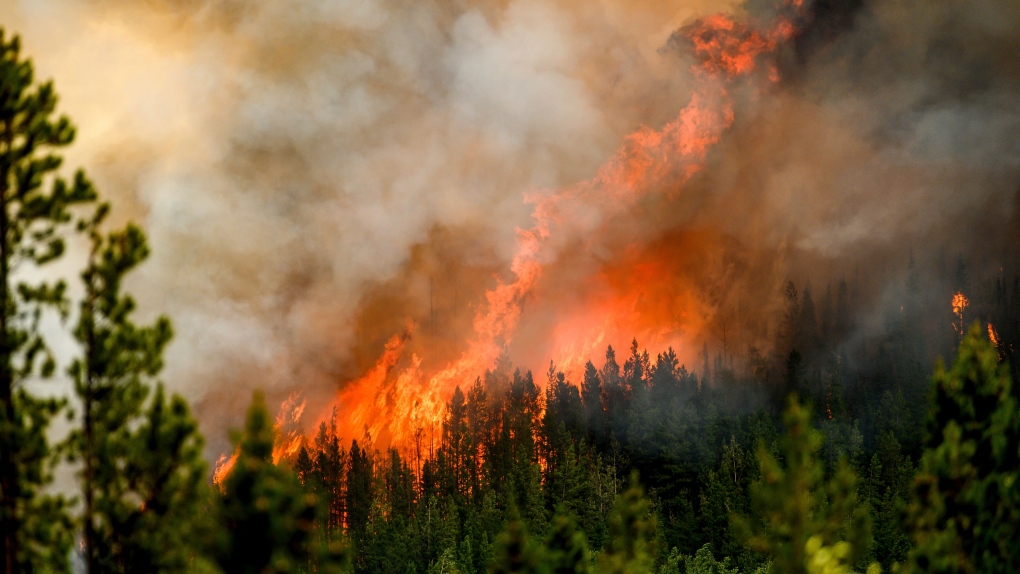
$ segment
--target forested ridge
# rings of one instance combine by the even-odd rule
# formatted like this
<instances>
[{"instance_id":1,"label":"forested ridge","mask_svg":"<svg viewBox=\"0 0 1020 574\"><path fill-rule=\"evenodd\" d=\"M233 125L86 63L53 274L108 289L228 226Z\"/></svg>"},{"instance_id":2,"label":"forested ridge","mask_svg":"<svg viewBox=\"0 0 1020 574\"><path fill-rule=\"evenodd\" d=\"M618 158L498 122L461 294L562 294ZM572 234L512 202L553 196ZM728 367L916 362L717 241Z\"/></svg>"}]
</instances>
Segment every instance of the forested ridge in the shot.
<instances>
[{"instance_id":1,"label":"forested ridge","mask_svg":"<svg viewBox=\"0 0 1020 574\"><path fill-rule=\"evenodd\" d=\"M65 181L57 151L75 138L69 119L55 116L57 98L51 84L35 84L31 64L21 56L19 40L0 34L0 393L0 561L3 572L338 572L377 573L530 572L664 573L1013 572L1020 568L1020 415L1017 404L1015 344L1020 343L1020 278L971 278L962 258L946 278L945 316L921 304L919 270L907 260L902 303L863 344L847 342L856 330L851 279L824 286L823 296L789 282L769 347L710 353L706 344L700 366L682 365L673 349L644 350L636 340L621 354L609 346L601 364L587 363L579 380L570 380L552 364L538 376L503 357L482 377L462 382L446 405L441 428L419 430L412 445L379 449L370 438L337 436L338 411L290 458L273 463L274 425L262 395L255 395L243 429L236 433L237 460L218 486L202 456L203 439L183 397L167 394L158 379L173 327L166 316L140 325L122 280L149 255L145 234L134 224L112 229L109 206L81 170ZM58 315L81 351L65 370L74 385L75 401L41 399L26 391L27 382L53 376L59 368L39 325L46 313ZM88 246L74 305L65 281L33 282L15 272L21 266L42 267L64 256L68 239ZM54 467L63 463L75 468L75 494L52 489ZM55 441L46 430L58 415L73 420L70 435ZM948 366L931 363L935 354L955 357Z\"/></svg>"}]
</instances>

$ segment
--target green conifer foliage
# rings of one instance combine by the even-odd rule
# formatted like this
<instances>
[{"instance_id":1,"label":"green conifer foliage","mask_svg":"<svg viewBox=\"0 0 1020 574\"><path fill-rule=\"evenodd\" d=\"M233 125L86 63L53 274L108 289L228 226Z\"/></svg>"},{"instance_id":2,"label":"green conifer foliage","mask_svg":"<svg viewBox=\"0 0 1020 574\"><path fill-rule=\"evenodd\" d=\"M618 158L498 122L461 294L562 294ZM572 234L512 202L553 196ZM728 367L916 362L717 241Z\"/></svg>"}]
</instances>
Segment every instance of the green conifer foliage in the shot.
<instances>
[{"instance_id":1,"label":"green conifer foliage","mask_svg":"<svg viewBox=\"0 0 1020 574\"><path fill-rule=\"evenodd\" d=\"M515 506L510 509L509 520L505 529L496 539L491 565L489 570L490 574L526 574L542 572L542 556L541 547L534 542L528 534L526 526Z\"/></svg>"},{"instance_id":2,"label":"green conifer foliage","mask_svg":"<svg viewBox=\"0 0 1020 574\"><path fill-rule=\"evenodd\" d=\"M822 436L811 426L811 412L793 396L783 416L783 422L788 432L780 438L779 444L782 463L763 446L759 446L758 454L761 470L761 481L751 485L752 519L734 516L734 526L738 534L750 547L771 557L776 571L791 574L825 571L847 571L866 547L870 538L870 518L867 509L858 508L856 497L856 478L849 466L842 460L830 481L825 480L821 463L816 455L822 444Z\"/></svg>"},{"instance_id":3,"label":"green conifer foliage","mask_svg":"<svg viewBox=\"0 0 1020 574\"><path fill-rule=\"evenodd\" d=\"M56 367L38 328L44 307L66 313L65 283L32 283L23 281L24 270L43 265L60 257L65 250L61 232L71 220L70 207L92 201L96 195L83 173L77 172L71 184L55 175L63 160L54 151L72 142L75 131L67 117L53 117L58 99L51 83L35 85L32 63L20 56L20 39L7 37L0 28L0 571L66 570L69 545L68 523L62 499L40 495L41 488L49 479L49 450L43 433L50 418L60 409L58 402L37 400L19 387L26 378L37 372L48 378Z\"/></svg>"},{"instance_id":4,"label":"green conifer foliage","mask_svg":"<svg viewBox=\"0 0 1020 574\"><path fill-rule=\"evenodd\" d=\"M234 466L225 480L222 504L222 520L227 530L221 541L217 558L219 565L226 574L261 574L291 572L308 563L310 556L320 572L339 572L347 562L346 554L337 548L316 544L313 526L319 515L317 501L314 495L306 491L292 471L273 464L272 453L275 432L261 393L256 393L248 413L243 435L235 438L240 450Z\"/></svg>"},{"instance_id":5,"label":"green conifer foliage","mask_svg":"<svg viewBox=\"0 0 1020 574\"><path fill-rule=\"evenodd\" d=\"M916 572L992 573L1020 571L1020 488L1020 420L1015 399L1010 394L1011 383L1007 367L1001 364L996 351L976 323L963 340L950 371L939 365L934 376L934 393L925 451L913 484L909 515L915 547L909 558L910 570Z\"/></svg>"},{"instance_id":6,"label":"green conifer foliage","mask_svg":"<svg viewBox=\"0 0 1020 574\"><path fill-rule=\"evenodd\" d=\"M544 563L546 572L550 574L588 574L592 572L591 559L587 541L583 532L577 528L577 524L571 516L560 508L554 516L546 539Z\"/></svg>"},{"instance_id":7,"label":"green conifer foliage","mask_svg":"<svg viewBox=\"0 0 1020 574\"><path fill-rule=\"evenodd\" d=\"M631 476L629 488L618 497L612 514L609 521L609 538L603 551L599 557L599 572L606 574L643 574L652 572L657 551L656 534L656 520L651 511L651 502L644 494L635 471Z\"/></svg>"},{"instance_id":8,"label":"green conifer foliage","mask_svg":"<svg viewBox=\"0 0 1020 574\"><path fill-rule=\"evenodd\" d=\"M112 477L109 483L98 482L94 516L102 526L94 539L97 550L108 552L91 572L194 572L210 568L208 539L215 533L210 513L213 502L211 488L207 481L207 467L202 455L203 441L185 400L176 394L168 399L159 384L147 409L140 413L142 422L134 432L108 438L111 447L121 452L119 459L101 461L99 475L112 476L116 463L123 463L120 476ZM122 439L123 445L114 444Z\"/></svg>"},{"instance_id":9,"label":"green conifer foliage","mask_svg":"<svg viewBox=\"0 0 1020 574\"><path fill-rule=\"evenodd\" d=\"M125 275L149 256L144 234L136 225L105 235L98 230L110 207L102 203L91 219L79 225L91 237L93 245L87 267L82 274L85 290L75 336L84 349L83 356L72 363L69 371L84 412L82 428L70 437L71 452L82 461L84 554L90 573L132 571L185 571L196 553L205 528L201 525L212 496L205 482L206 466L201 454L203 441L183 399L175 396L168 401L161 387L145 410L150 380L162 369L162 352L173 334L167 317L159 317L151 326L138 326L130 319L136 303L120 289Z\"/></svg>"}]
</instances>

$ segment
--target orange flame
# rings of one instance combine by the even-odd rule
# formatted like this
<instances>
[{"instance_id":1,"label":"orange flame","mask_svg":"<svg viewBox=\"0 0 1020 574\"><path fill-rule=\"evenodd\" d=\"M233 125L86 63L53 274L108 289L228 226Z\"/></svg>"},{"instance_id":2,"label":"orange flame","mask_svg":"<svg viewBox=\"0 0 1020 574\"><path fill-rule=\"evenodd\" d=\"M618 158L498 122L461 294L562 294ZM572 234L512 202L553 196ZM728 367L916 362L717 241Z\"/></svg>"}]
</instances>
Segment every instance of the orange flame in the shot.
<instances>
[{"instance_id":1,"label":"orange flame","mask_svg":"<svg viewBox=\"0 0 1020 574\"><path fill-rule=\"evenodd\" d=\"M999 345L999 338L997 332L992 324L988 322L987 328L989 339L997 349Z\"/></svg>"},{"instance_id":2,"label":"orange flame","mask_svg":"<svg viewBox=\"0 0 1020 574\"><path fill-rule=\"evenodd\" d=\"M274 428L276 437L272 455L274 464L279 463L281 459L293 457L304 443L304 439L300 422L307 402L301 398L300 392L294 392L282 403L275 421Z\"/></svg>"},{"instance_id":3,"label":"orange flame","mask_svg":"<svg viewBox=\"0 0 1020 574\"><path fill-rule=\"evenodd\" d=\"M953 312L958 317L962 316L964 309L969 306L969 299L961 292L957 292L954 296L952 300L952 304Z\"/></svg>"},{"instance_id":4,"label":"orange flame","mask_svg":"<svg viewBox=\"0 0 1020 574\"><path fill-rule=\"evenodd\" d=\"M222 489L224 480L229 474L233 468L240 452L236 451L228 457L226 454L220 456L215 465L213 475L213 483Z\"/></svg>"},{"instance_id":5,"label":"orange flame","mask_svg":"<svg viewBox=\"0 0 1020 574\"><path fill-rule=\"evenodd\" d=\"M304 443L304 438L300 424L307 403L301 396L301 392L294 392L282 403L274 423L274 445L272 453L273 464L278 464L282 459L294 457ZM213 476L213 483L222 488L223 482L235 466L240 452L239 446L231 456L224 454L219 457L214 467Z\"/></svg>"},{"instance_id":6,"label":"orange flame","mask_svg":"<svg viewBox=\"0 0 1020 574\"><path fill-rule=\"evenodd\" d=\"M961 291L954 294L951 304L953 312L956 317L953 325L955 330L962 341L965 332L964 319L963 315L965 310L969 305L969 300Z\"/></svg>"},{"instance_id":7,"label":"orange flame","mask_svg":"<svg viewBox=\"0 0 1020 574\"><path fill-rule=\"evenodd\" d=\"M795 33L790 17L781 17L767 29L753 28L721 14L703 19L684 31L701 63L693 70L698 83L689 103L659 131L644 126L626 138L622 146L593 178L548 194L527 193L524 200L533 205L532 227L517 230L516 251L510 263L511 280L501 280L485 294L485 303L473 319L473 334L458 359L428 377L421 370L422 361L413 354L394 378L412 329L392 337L374 366L361 378L345 386L319 416L318 421L328 420L334 412L340 412L338 433L349 438L367 437L385 444L408 445L419 430L441 426L444 404L458 385L466 385L492 367L504 348L510 343L520 322L523 302L532 295L543 274L543 267L557 257L563 238L585 236L607 220L633 206L642 196L680 187L702 168L709 148L719 142L734 120L734 109L726 88L727 81L756 72L765 56ZM553 329L562 368L575 371L604 342L608 333L634 327L641 302L640 295L617 294L585 307L584 312L566 318ZM656 331L663 342L680 344L669 335L675 326L665 324ZM296 444L291 436L279 448L284 454ZM775 69L768 69L767 79L775 81L778 75ZM802 0L788 0L787 7L798 8ZM655 273L654 261L648 261L648 272ZM603 277L612 292L612 277Z\"/></svg>"}]
</instances>

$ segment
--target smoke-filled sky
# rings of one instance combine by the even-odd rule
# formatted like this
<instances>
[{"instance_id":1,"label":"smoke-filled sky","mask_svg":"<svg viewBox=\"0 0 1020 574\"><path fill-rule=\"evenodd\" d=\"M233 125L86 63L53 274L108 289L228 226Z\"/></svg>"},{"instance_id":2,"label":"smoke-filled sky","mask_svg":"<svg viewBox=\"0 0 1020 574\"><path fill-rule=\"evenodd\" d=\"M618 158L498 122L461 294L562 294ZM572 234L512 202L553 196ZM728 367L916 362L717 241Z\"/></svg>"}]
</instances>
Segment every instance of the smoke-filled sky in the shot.
<instances>
[{"instance_id":1,"label":"smoke-filled sky","mask_svg":"<svg viewBox=\"0 0 1020 574\"><path fill-rule=\"evenodd\" d=\"M301 387L314 402L371 366L388 338L414 320L416 338L439 362L455 355L486 288L507 272L518 228L531 224L525 194L543 195L591 176L643 124L657 129L691 99L693 60L672 33L700 17L723 11L740 20L768 16L766 0L451 0L11 0L0 4L0 25L19 34L40 78L53 78L65 113L79 126L77 142L65 154L68 166L83 166L113 203L119 220L137 219L149 233L153 256L129 283L146 317L167 312L177 329L162 379L193 401L214 450L224 450L224 428L237 425L253 388L265 388L273 399ZM885 266L900 267L910 251L924 257L989 254L974 264L999 265L1015 256L1011 228L1020 172L1020 4L1007 0L960 3L952 0L819 0L802 23L804 32L777 55L778 83L735 92L735 123L694 180L586 229L590 236L566 238L534 301L524 307L518 359L537 360L556 310L599 298L595 293L652 284L643 300L680 297L687 311L642 303L689 337L715 345L726 322L768 316L786 279L824 281ZM645 261L644 273L667 260L668 282L647 279L625 262ZM874 280L873 301L893 297L896 273ZM748 328L744 345L768 331Z\"/></svg>"}]
</instances>

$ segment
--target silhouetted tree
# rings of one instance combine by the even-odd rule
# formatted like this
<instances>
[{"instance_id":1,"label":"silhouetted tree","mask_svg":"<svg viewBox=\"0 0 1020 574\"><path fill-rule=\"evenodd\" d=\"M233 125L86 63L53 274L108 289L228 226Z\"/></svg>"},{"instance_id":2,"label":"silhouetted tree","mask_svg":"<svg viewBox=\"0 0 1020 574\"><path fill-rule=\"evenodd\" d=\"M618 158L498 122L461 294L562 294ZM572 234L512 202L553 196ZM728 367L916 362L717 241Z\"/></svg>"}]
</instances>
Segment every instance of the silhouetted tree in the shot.
<instances>
[{"instance_id":1,"label":"silhouetted tree","mask_svg":"<svg viewBox=\"0 0 1020 574\"><path fill-rule=\"evenodd\" d=\"M51 83L35 84L32 63L21 57L19 37L8 38L0 28L0 569L6 573L44 569L66 571L70 541L63 499L41 493L49 478L49 448L44 434L50 418L60 409L57 401L36 399L19 387L26 378L36 373L48 378L55 365L38 326L44 308L66 313L65 284L27 281L25 269L37 268L60 257L64 251L63 232L72 218L71 208L95 200L93 187L80 170L71 183L53 175L63 162L56 150L71 143L76 132L67 117L53 117L58 99Z\"/></svg>"}]
</instances>

